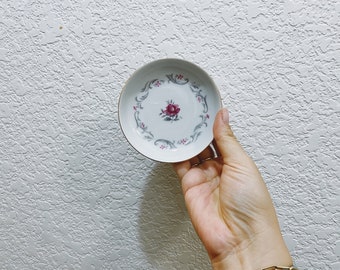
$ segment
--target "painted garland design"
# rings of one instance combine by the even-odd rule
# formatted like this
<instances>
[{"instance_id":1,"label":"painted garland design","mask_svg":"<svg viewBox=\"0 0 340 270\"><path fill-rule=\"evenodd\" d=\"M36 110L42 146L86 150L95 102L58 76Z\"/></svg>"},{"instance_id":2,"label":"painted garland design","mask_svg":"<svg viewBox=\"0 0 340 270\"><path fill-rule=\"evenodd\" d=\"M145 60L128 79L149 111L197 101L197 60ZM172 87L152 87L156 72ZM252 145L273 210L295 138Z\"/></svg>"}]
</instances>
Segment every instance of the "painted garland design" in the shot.
<instances>
[{"instance_id":1,"label":"painted garland design","mask_svg":"<svg viewBox=\"0 0 340 270\"><path fill-rule=\"evenodd\" d=\"M208 126L207 121L209 117L208 111L207 96L202 93L203 91L194 83L189 83L189 79L185 78L182 74L171 74L166 76L168 80L155 79L147 82L140 92L135 98L136 103L133 107L135 120L137 128L143 135L145 140L152 141L158 147L161 149L174 149L180 146L189 144L196 141L201 134L202 128ZM140 113L143 109L143 101L146 100L151 89L159 87L166 83L173 83L179 85L184 85L189 84L190 89L195 96L198 103L202 104L202 111L199 116L200 122L195 126L191 135L180 139L171 141L161 138L156 138L145 123L140 118ZM166 104L165 108L161 109L159 114L162 119L171 123L181 119L180 112L182 108L172 100L168 100Z\"/></svg>"}]
</instances>

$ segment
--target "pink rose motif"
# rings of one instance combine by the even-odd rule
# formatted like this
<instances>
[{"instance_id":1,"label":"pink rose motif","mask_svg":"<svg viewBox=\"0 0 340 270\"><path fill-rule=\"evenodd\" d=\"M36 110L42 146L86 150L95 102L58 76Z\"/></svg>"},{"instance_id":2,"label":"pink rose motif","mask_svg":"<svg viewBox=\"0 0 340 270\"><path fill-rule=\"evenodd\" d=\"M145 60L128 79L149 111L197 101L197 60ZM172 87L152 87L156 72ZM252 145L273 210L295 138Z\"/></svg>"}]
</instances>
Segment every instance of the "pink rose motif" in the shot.
<instances>
[{"instance_id":1,"label":"pink rose motif","mask_svg":"<svg viewBox=\"0 0 340 270\"><path fill-rule=\"evenodd\" d=\"M178 114L180 111L179 105L178 104L174 104L170 103L170 105L169 103L164 111L165 114L170 116L174 116Z\"/></svg>"},{"instance_id":2,"label":"pink rose motif","mask_svg":"<svg viewBox=\"0 0 340 270\"><path fill-rule=\"evenodd\" d=\"M186 138L182 139L178 141L179 144L183 144L183 145L187 143L188 139Z\"/></svg>"},{"instance_id":3,"label":"pink rose motif","mask_svg":"<svg viewBox=\"0 0 340 270\"><path fill-rule=\"evenodd\" d=\"M170 122L176 121L182 118L178 115L180 111L181 110L178 104L176 104L171 100L167 102L168 104L165 109L162 109L160 114L162 118L164 118L165 121L172 121Z\"/></svg>"},{"instance_id":4,"label":"pink rose motif","mask_svg":"<svg viewBox=\"0 0 340 270\"><path fill-rule=\"evenodd\" d=\"M158 80L153 84L157 87L159 87L161 84L162 83Z\"/></svg>"},{"instance_id":5,"label":"pink rose motif","mask_svg":"<svg viewBox=\"0 0 340 270\"><path fill-rule=\"evenodd\" d=\"M181 74L179 74L175 76L180 80L181 80L185 77Z\"/></svg>"}]
</instances>

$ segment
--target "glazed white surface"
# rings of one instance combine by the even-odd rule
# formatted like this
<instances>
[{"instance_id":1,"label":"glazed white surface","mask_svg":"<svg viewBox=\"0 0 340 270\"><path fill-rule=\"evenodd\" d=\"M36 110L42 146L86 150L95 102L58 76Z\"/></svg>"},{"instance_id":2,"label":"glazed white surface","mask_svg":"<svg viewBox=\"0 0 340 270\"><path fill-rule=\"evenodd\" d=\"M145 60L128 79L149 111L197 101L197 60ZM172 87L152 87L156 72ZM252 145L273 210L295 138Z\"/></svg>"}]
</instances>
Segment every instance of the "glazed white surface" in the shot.
<instances>
[{"instance_id":1,"label":"glazed white surface","mask_svg":"<svg viewBox=\"0 0 340 270\"><path fill-rule=\"evenodd\" d=\"M170 166L151 161L136 152L126 141L119 127L117 114L119 94L125 82L135 70L148 62L165 57L183 58L199 65L211 75L219 87L224 105L229 108L232 126L241 143L257 163L272 195L284 234L297 266L301 269L339 269L340 244L339 239L339 72L339 38L340 4L334 0L308 1L162 1L68 1L2 1L0 8L0 257L0 269L210 269L208 259L188 219L178 181Z\"/></svg>"}]
</instances>

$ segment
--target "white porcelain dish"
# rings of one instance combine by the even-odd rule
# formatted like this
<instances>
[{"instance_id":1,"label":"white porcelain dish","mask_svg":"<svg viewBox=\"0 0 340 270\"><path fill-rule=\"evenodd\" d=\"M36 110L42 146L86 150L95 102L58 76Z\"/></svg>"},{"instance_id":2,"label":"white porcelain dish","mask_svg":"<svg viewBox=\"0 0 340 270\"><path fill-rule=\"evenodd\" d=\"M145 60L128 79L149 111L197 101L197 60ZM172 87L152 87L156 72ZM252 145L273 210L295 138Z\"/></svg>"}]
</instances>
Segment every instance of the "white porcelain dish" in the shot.
<instances>
[{"instance_id":1,"label":"white porcelain dish","mask_svg":"<svg viewBox=\"0 0 340 270\"><path fill-rule=\"evenodd\" d=\"M122 131L131 145L140 153L153 160L172 163L187 160L197 155L209 145L213 138L212 128L216 113L221 107L221 100L219 92L214 82L206 72L196 65L188 61L177 59L162 59L150 63L137 70L127 81L121 93L119 101L119 120Z\"/></svg>"}]
</instances>

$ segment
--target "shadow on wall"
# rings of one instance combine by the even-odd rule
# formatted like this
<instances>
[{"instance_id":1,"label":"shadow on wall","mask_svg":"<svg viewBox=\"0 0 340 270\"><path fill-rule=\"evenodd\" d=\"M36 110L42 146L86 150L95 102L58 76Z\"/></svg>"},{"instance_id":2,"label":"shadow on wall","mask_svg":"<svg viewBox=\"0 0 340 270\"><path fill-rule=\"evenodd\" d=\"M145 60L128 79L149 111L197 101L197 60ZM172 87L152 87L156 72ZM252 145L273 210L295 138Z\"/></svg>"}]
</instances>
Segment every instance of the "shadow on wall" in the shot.
<instances>
[{"instance_id":1,"label":"shadow on wall","mask_svg":"<svg viewBox=\"0 0 340 270\"><path fill-rule=\"evenodd\" d=\"M203 246L197 236L193 228L187 213L179 181L170 164L157 164L152 171L145 189L140 211L139 222L139 237L143 252L146 254L150 264L159 269L211 269L208 257Z\"/></svg>"}]
</instances>

